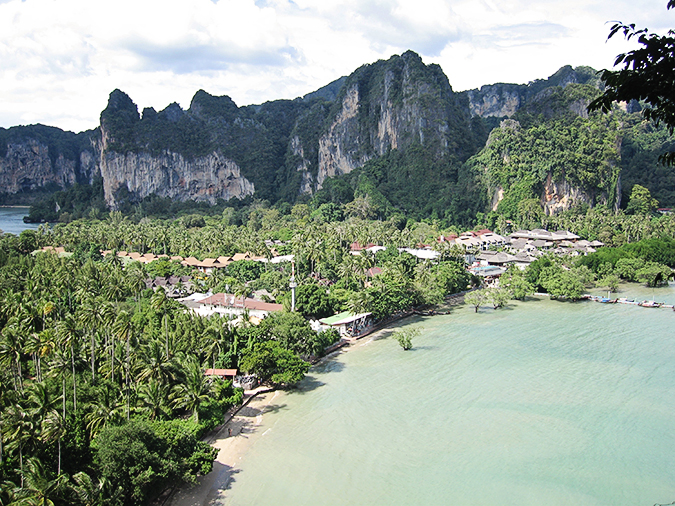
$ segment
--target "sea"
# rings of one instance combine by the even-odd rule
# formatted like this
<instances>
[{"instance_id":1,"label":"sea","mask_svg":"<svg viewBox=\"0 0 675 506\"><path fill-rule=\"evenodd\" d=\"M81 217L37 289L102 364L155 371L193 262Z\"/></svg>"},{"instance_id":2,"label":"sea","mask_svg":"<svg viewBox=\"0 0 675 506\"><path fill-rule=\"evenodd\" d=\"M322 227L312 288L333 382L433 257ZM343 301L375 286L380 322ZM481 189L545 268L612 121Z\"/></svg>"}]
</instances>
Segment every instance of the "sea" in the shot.
<instances>
[{"instance_id":1,"label":"sea","mask_svg":"<svg viewBox=\"0 0 675 506\"><path fill-rule=\"evenodd\" d=\"M411 351L403 351L387 331L379 340L366 338L351 349L314 367L298 390L282 396L264 417L237 469L221 504L270 506L335 505L408 506L412 505L541 506L649 506L675 502L675 311L586 301L571 303L536 298L501 309L456 307L447 315L410 319L400 324L421 329ZM635 285L624 286L618 296L675 303L675 284L654 290Z\"/></svg>"},{"instance_id":2,"label":"sea","mask_svg":"<svg viewBox=\"0 0 675 506\"><path fill-rule=\"evenodd\" d=\"M31 229L36 230L40 224L37 223L23 223L23 217L28 215L29 209L28 207L0 207L0 230L6 233L10 233L18 235L24 230Z\"/></svg>"}]
</instances>

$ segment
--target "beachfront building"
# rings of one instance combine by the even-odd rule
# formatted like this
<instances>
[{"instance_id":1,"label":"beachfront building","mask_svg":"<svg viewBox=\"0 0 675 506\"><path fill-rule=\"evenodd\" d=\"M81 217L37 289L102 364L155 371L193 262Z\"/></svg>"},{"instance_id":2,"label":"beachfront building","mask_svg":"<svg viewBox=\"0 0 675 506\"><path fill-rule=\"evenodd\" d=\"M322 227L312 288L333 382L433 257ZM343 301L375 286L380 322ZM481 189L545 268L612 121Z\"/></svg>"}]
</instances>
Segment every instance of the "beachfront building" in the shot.
<instances>
[{"instance_id":1,"label":"beachfront building","mask_svg":"<svg viewBox=\"0 0 675 506\"><path fill-rule=\"evenodd\" d=\"M371 328L373 323L371 312L356 314L346 311L318 321L323 325L337 329L341 337L358 337L362 335Z\"/></svg>"}]
</instances>

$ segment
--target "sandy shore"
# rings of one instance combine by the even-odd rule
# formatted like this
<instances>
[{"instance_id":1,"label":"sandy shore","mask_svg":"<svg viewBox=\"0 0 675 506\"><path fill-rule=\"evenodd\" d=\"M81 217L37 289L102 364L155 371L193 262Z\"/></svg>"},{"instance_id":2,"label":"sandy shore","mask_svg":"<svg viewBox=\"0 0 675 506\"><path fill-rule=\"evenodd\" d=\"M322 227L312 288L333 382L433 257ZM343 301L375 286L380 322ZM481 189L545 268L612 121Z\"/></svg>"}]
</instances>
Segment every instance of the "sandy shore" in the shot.
<instances>
[{"instance_id":1,"label":"sandy shore","mask_svg":"<svg viewBox=\"0 0 675 506\"><path fill-rule=\"evenodd\" d=\"M207 441L219 450L211 473L200 478L194 487L185 487L174 493L164 506L211 506L219 504L223 501L232 481L239 470L239 462L246 452L261 435L259 430L264 413L277 409L285 394L281 390L259 394L235 415L230 422L224 425L216 435ZM321 360L330 360L350 349L365 345L371 341L387 338L395 329L417 319L413 317L397 321L359 340L355 340L325 357Z\"/></svg>"},{"instance_id":2,"label":"sandy shore","mask_svg":"<svg viewBox=\"0 0 675 506\"><path fill-rule=\"evenodd\" d=\"M195 486L182 488L178 491L166 502L166 506L202 506L219 504L223 498L238 470L238 463L247 450L259 436L258 431L264 413L276 408L284 394L281 390L258 395L244 407L209 441L219 452L214 463L212 472L200 478Z\"/></svg>"}]
</instances>

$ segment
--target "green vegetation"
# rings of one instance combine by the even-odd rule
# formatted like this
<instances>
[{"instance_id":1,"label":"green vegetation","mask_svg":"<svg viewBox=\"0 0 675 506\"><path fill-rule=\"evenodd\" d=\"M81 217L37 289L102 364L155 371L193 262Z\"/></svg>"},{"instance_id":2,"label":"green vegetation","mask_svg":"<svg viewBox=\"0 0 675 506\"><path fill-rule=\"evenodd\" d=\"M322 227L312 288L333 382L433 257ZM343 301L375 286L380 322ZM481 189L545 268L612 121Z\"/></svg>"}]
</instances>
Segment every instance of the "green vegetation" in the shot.
<instances>
[{"instance_id":1,"label":"green vegetation","mask_svg":"<svg viewBox=\"0 0 675 506\"><path fill-rule=\"evenodd\" d=\"M398 343L404 351L410 350L413 346L412 339L420 335L421 331L419 328L409 328L398 330L393 333L393 337Z\"/></svg>"},{"instance_id":2,"label":"green vegetation","mask_svg":"<svg viewBox=\"0 0 675 506\"><path fill-rule=\"evenodd\" d=\"M218 216L190 213L172 220L139 219L111 211L102 221L92 216L0 238L0 412L2 460L0 467L4 503L24 498L36 501L46 493L54 504L89 504L92 497L112 505L143 504L156 498L170 483L191 482L210 469L214 452L199 439L221 423L228 408L240 402L243 394L228 381L204 376L205 368L236 368L276 387L290 387L304 377L311 361L340 339L335 330L316 333L303 315L314 318L344 310L371 312L379 320L418 306L442 301L447 294L464 290L472 280L464 269L463 251L440 245L441 259L425 262L396 248L434 240L439 229L426 223L407 223L403 220L365 221L353 216L339 222L328 222L305 204L297 204L283 213L261 201L237 209L227 208ZM166 258L146 265L134 261L123 267L116 255L101 256L101 250L207 257L247 252L272 257L269 240L285 239L273 248L295 255L298 312L272 314L257 325L245 320L235 327L225 317L200 318L188 312L161 289L155 291L144 288L147 277L190 274L197 289L227 291L242 296L264 288L271 300L288 301L291 265L241 260L206 277ZM387 249L377 253L350 254L351 243L386 243ZM45 246L63 246L74 254L68 258L32 251Z\"/></svg>"},{"instance_id":3,"label":"green vegetation","mask_svg":"<svg viewBox=\"0 0 675 506\"><path fill-rule=\"evenodd\" d=\"M675 103L673 99L673 90L675 86L675 33L672 29L664 37L654 33L649 33L648 29L635 29L635 24L627 25L620 22L613 24L608 39L622 31L626 40L636 39L642 47L617 56L614 64L624 66L618 71L603 70L601 76L606 86L605 92L590 105L590 109L610 112L616 102L644 101L648 106L643 111L644 117L658 124L663 122L671 135L675 127ZM660 160L669 165L675 165L675 152L670 151L660 156ZM667 2L667 9L675 8L675 2L671 0Z\"/></svg>"}]
</instances>

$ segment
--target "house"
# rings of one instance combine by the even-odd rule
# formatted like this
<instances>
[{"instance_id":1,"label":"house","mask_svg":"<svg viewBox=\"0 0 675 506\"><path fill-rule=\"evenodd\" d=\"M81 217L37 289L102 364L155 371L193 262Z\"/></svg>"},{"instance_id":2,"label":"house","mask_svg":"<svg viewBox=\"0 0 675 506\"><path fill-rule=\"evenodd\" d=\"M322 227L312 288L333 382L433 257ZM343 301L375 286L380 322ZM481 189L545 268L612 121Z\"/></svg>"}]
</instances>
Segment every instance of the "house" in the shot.
<instances>
[{"instance_id":1,"label":"house","mask_svg":"<svg viewBox=\"0 0 675 506\"><path fill-rule=\"evenodd\" d=\"M237 375L238 369L214 369L210 368L205 370L205 376L215 377L219 377L222 379L229 379L233 380Z\"/></svg>"},{"instance_id":2,"label":"house","mask_svg":"<svg viewBox=\"0 0 675 506\"><path fill-rule=\"evenodd\" d=\"M507 267L507 264L514 263L516 262L516 257L507 253L501 252L487 251L483 251L475 258L480 261L481 266L490 266Z\"/></svg>"},{"instance_id":3,"label":"house","mask_svg":"<svg viewBox=\"0 0 675 506\"><path fill-rule=\"evenodd\" d=\"M321 324L335 328L336 328L341 336L352 337L358 337L362 335L372 327L372 313L368 312L366 313L354 314L348 311L347 312L343 312L330 317L319 320Z\"/></svg>"},{"instance_id":4,"label":"house","mask_svg":"<svg viewBox=\"0 0 675 506\"><path fill-rule=\"evenodd\" d=\"M283 305L279 304L264 302L248 298L236 297L235 295L222 293L217 293L198 301L193 311L202 316L210 316L217 313L222 315L241 316L244 312L248 311L249 316L254 317L263 318L271 312L278 312L283 311Z\"/></svg>"}]
</instances>

